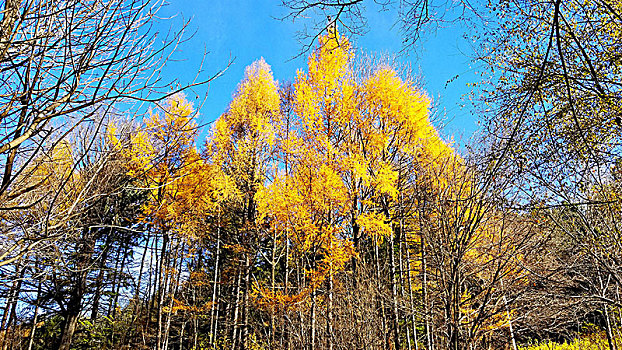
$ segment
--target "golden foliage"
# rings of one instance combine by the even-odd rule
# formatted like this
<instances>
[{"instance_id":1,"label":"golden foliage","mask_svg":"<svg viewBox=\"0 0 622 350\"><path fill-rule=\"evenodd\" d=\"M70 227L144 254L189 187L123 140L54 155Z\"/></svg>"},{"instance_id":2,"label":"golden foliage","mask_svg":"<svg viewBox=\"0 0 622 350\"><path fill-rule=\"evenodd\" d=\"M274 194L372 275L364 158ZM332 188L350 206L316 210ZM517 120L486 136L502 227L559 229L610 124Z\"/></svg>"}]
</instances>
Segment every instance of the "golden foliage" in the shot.
<instances>
[{"instance_id":1,"label":"golden foliage","mask_svg":"<svg viewBox=\"0 0 622 350\"><path fill-rule=\"evenodd\" d=\"M142 208L144 221L164 232L175 233L187 240L196 240L204 233L196 219L202 215L215 211L219 202L231 196L234 191L228 178L216 167L206 161L196 148L195 142L198 132L196 124L193 118L195 114L192 105L179 93L168 99L159 112L149 111L149 117L144 122L145 127L132 133L128 140L122 141L117 134L117 129L114 125L108 128L108 138L115 147L121 149L121 154L125 159L129 175L135 178L139 187L147 189L150 197Z\"/></svg>"},{"instance_id":2,"label":"golden foliage","mask_svg":"<svg viewBox=\"0 0 622 350\"><path fill-rule=\"evenodd\" d=\"M292 109L294 113L293 127L284 134L277 135L277 144L282 145L282 160L286 165L270 183L258 190L256 197L259 217L270 224L270 228L291 247L289 260L311 257L303 287L294 292L274 291L260 284L255 287L256 302L267 305L293 306L302 304L329 276L337 276L345 270L347 263L357 256L351 235L353 223L360 226L362 234L379 244L383 239L393 235L394 216L401 194L412 191L407 184L416 172L439 165L454 155L449 146L441 140L428 119L429 100L411 81L400 79L395 70L387 66L376 67L368 77L358 77L352 67L353 54L348 41L337 32L331 32L319 39L319 45L309 58L307 74L299 70L293 88ZM408 159L411 168L403 168L404 159Z\"/></svg>"}]
</instances>

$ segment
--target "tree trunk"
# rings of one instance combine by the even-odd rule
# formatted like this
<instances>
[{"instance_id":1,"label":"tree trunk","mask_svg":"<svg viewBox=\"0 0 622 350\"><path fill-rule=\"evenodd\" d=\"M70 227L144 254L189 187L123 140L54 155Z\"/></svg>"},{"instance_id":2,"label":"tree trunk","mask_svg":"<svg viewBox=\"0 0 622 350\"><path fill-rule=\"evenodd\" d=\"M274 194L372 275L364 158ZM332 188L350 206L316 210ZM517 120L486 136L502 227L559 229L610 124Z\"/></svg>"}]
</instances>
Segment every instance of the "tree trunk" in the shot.
<instances>
[{"instance_id":1,"label":"tree trunk","mask_svg":"<svg viewBox=\"0 0 622 350\"><path fill-rule=\"evenodd\" d=\"M2 320L0 324L0 330L4 330L8 329L14 315L15 306L19 295L19 291L21 288L21 282L25 273L25 269L20 269L19 263L15 268L14 280L9 293L9 297L4 310Z\"/></svg>"},{"instance_id":2,"label":"tree trunk","mask_svg":"<svg viewBox=\"0 0 622 350\"><path fill-rule=\"evenodd\" d=\"M0 348L4 349L13 347L13 333L15 332L15 328L10 326L11 324L15 325L16 312L21 286L25 271L25 268L22 268L20 273L20 264L15 266L15 273L13 283L9 292L9 295L3 315L2 324L0 328L0 331L5 331L0 342Z\"/></svg>"},{"instance_id":3,"label":"tree trunk","mask_svg":"<svg viewBox=\"0 0 622 350\"><path fill-rule=\"evenodd\" d=\"M37 296L35 300L35 308L34 312L33 323L29 337L28 348L28 350L32 350L33 344L34 342L37 325L38 319L39 307L41 292L41 287L42 283L39 279L37 290Z\"/></svg>"},{"instance_id":4,"label":"tree trunk","mask_svg":"<svg viewBox=\"0 0 622 350\"><path fill-rule=\"evenodd\" d=\"M271 291L274 295L276 287L275 273L276 273L275 269L276 263L276 255L277 239L276 230L274 230L272 239L271 262ZM269 341L269 346L274 349L275 345L275 309L272 304L270 307L270 318Z\"/></svg>"},{"instance_id":5,"label":"tree trunk","mask_svg":"<svg viewBox=\"0 0 622 350\"><path fill-rule=\"evenodd\" d=\"M326 309L327 315L327 335L328 347L327 345L328 350L332 350L333 348L333 289L333 278L332 271L329 272L329 277L327 282L328 286L328 300L326 304L327 310Z\"/></svg>"},{"instance_id":6,"label":"tree trunk","mask_svg":"<svg viewBox=\"0 0 622 350\"><path fill-rule=\"evenodd\" d=\"M312 292L312 296L311 315L311 323L310 342L310 346L309 350L315 350L316 330L316 301L315 292Z\"/></svg>"},{"instance_id":7,"label":"tree trunk","mask_svg":"<svg viewBox=\"0 0 622 350\"><path fill-rule=\"evenodd\" d=\"M215 261L213 281L212 300L210 316L210 342L215 348L217 336L216 303L217 305L217 289L219 273L220 249L220 227L218 227L217 232L217 236L216 257Z\"/></svg>"},{"instance_id":8,"label":"tree trunk","mask_svg":"<svg viewBox=\"0 0 622 350\"><path fill-rule=\"evenodd\" d=\"M115 272L115 284L113 285L113 289L116 288L113 298L113 304L112 319L116 318L117 307L118 303L118 299L121 292L121 287L122 283L117 276L119 275L123 275L123 271L125 267L127 260L127 256L128 256L127 252L124 252L123 257L118 268ZM123 252L123 247L118 248Z\"/></svg>"},{"instance_id":9,"label":"tree trunk","mask_svg":"<svg viewBox=\"0 0 622 350\"><path fill-rule=\"evenodd\" d=\"M415 346L415 350L419 350L418 339L417 334L416 323L415 306L413 294L412 280L410 271L411 267L411 261L410 254L408 246L408 241L406 244L406 256L408 268L408 276L407 274L408 281L409 297L412 327L413 334Z\"/></svg>"},{"instance_id":10,"label":"tree trunk","mask_svg":"<svg viewBox=\"0 0 622 350\"><path fill-rule=\"evenodd\" d=\"M400 294L401 300L406 301L405 288L406 284L405 278L410 278L409 277L410 269L404 262L404 246L406 246L404 228L403 221L404 220L400 219L400 224L399 229L400 235L398 241L398 250L399 272ZM405 324L404 328L406 331L406 341L408 348L408 350L412 350L410 328ZM403 213L400 213L401 217L403 217ZM405 273L409 275L405 277ZM416 340L416 333L415 338Z\"/></svg>"},{"instance_id":11,"label":"tree trunk","mask_svg":"<svg viewBox=\"0 0 622 350\"><path fill-rule=\"evenodd\" d=\"M381 321L381 330L383 342L383 346L388 349L390 342L388 341L387 332L385 309L385 307L381 293L382 293L381 276L379 256L379 249L378 245L375 241L373 244L374 245L376 274L376 280L377 288L379 295L376 296L376 301Z\"/></svg>"},{"instance_id":12,"label":"tree trunk","mask_svg":"<svg viewBox=\"0 0 622 350\"><path fill-rule=\"evenodd\" d=\"M138 274L138 278L136 286L136 289L134 293L134 300L135 302L133 322L131 323L135 323L138 318L143 311L143 308L140 307L141 303L140 296L140 291L145 262L151 236L151 234L148 230L142 257Z\"/></svg>"},{"instance_id":13,"label":"tree trunk","mask_svg":"<svg viewBox=\"0 0 622 350\"><path fill-rule=\"evenodd\" d=\"M167 285L168 275L168 271L165 269L169 266L168 261L167 248L169 237L167 233L163 233L163 240L161 249L159 269L158 270L158 303L157 307L158 321L157 348L159 350L161 350L163 343L162 344L163 326L164 318L163 307L165 296L165 289Z\"/></svg>"},{"instance_id":14,"label":"tree trunk","mask_svg":"<svg viewBox=\"0 0 622 350\"><path fill-rule=\"evenodd\" d=\"M83 298L86 291L86 281L88 273L88 268L93 251L95 242L90 235L89 229L83 229L83 236L78 244L77 255L77 263L72 277L73 287L70 293L70 297L67 303L64 319L61 329L61 338L59 350L69 350L72 343L73 338L82 307Z\"/></svg>"},{"instance_id":15,"label":"tree trunk","mask_svg":"<svg viewBox=\"0 0 622 350\"><path fill-rule=\"evenodd\" d=\"M106 240L105 247L102 252L98 266L99 270L98 275L95 282L95 291L93 297L93 304L91 312L91 321L94 322L98 315L99 305L101 297L102 286L105 273L105 269L110 245L112 236L113 235L109 234Z\"/></svg>"},{"instance_id":16,"label":"tree trunk","mask_svg":"<svg viewBox=\"0 0 622 350\"><path fill-rule=\"evenodd\" d=\"M422 232L420 237L421 255L421 262L422 284L423 311L424 320L424 324L426 339L425 346L426 350L433 350L433 340L431 334L429 319L429 306L427 286L427 275L426 252L425 237Z\"/></svg>"},{"instance_id":17,"label":"tree trunk","mask_svg":"<svg viewBox=\"0 0 622 350\"><path fill-rule=\"evenodd\" d=\"M401 348L399 336L399 317L397 295L396 267L395 256L395 247L394 243L395 239L395 232L391 238L390 251L391 285L392 308L393 334L394 346L396 350L398 350Z\"/></svg>"},{"instance_id":18,"label":"tree trunk","mask_svg":"<svg viewBox=\"0 0 622 350\"><path fill-rule=\"evenodd\" d=\"M232 341L232 345L231 350L237 350L238 328L239 319L240 297L242 276L242 268L238 266L238 275L236 281L235 296L236 300L235 298L233 317Z\"/></svg>"},{"instance_id":19,"label":"tree trunk","mask_svg":"<svg viewBox=\"0 0 622 350\"><path fill-rule=\"evenodd\" d=\"M610 350L617 350L617 346L616 346L611 325L611 321L608 310L608 306L606 304L604 307L604 312L606 327L606 333L609 349Z\"/></svg>"},{"instance_id":20,"label":"tree trunk","mask_svg":"<svg viewBox=\"0 0 622 350\"><path fill-rule=\"evenodd\" d=\"M172 271L177 271L177 275L174 281L174 285L169 286L169 295L170 293L169 305L167 315L166 326L164 334L164 340L163 342L165 350L168 349L169 342L170 338L170 329L172 320L172 316L174 305L174 298L177 293L179 286L181 275L181 270L183 263L183 258L180 258L179 250L181 246L177 242L174 252L172 260L174 261ZM169 283L173 285L173 277L172 275ZM181 249L182 253L185 248L183 245Z\"/></svg>"},{"instance_id":21,"label":"tree trunk","mask_svg":"<svg viewBox=\"0 0 622 350\"><path fill-rule=\"evenodd\" d=\"M245 271L244 284L244 291L243 300L244 304L243 311L243 326L241 336L241 346L243 350L247 349L248 345L247 343L248 339L249 329L249 317L250 307L249 303L250 285L250 275L251 269L249 253L247 251L245 259L245 265L244 267Z\"/></svg>"}]
</instances>

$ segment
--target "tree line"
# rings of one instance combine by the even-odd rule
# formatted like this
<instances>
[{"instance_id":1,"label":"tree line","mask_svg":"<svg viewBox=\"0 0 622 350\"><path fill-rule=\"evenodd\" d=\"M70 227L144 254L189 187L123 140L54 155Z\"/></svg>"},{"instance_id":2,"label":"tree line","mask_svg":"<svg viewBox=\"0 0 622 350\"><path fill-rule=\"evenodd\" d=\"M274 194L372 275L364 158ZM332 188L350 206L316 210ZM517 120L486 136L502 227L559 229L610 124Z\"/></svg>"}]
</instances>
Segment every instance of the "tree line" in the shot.
<instances>
[{"instance_id":1,"label":"tree line","mask_svg":"<svg viewBox=\"0 0 622 350\"><path fill-rule=\"evenodd\" d=\"M70 1L59 11L47 3L6 1L2 21L2 136L0 150L3 171L0 192L0 348L7 349L143 348L148 349L514 349L543 340L563 341L589 335L612 350L619 348L621 315L620 289L619 83L620 6L606 1L490 3L498 21L481 38L481 61L490 65L491 80L475 91L484 131L467 152L458 152L452 143L442 139L431 123L431 101L404 69L387 59L363 60L356 57L341 16L360 21L359 2L327 4L287 2L296 17L320 5L327 11L338 10L311 45L307 66L288 83L278 84L263 58L248 67L225 113L212 125L206 142L200 143L195 109L182 92L143 77L166 58L181 36L156 49L147 28L155 13L151 2ZM131 99L149 107L142 121L130 121L120 108ZM427 4L403 4L419 15L427 12ZM430 20L419 16L414 29Z\"/></svg>"}]
</instances>

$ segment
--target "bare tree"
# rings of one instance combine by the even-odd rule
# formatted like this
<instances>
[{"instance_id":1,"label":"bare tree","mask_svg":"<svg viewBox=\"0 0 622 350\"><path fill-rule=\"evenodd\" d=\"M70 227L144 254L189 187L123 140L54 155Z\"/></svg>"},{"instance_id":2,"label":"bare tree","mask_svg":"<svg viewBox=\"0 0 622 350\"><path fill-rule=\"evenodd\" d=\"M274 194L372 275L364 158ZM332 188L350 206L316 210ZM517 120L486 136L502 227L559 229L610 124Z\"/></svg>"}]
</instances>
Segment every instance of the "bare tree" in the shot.
<instances>
[{"instance_id":1,"label":"bare tree","mask_svg":"<svg viewBox=\"0 0 622 350\"><path fill-rule=\"evenodd\" d=\"M534 263L534 278L538 286L532 291L530 313L539 309L541 322L520 322L525 331L544 337L571 337L586 323L598 323L607 336L610 349L615 348L612 331L616 327L612 312L619 310L620 264L617 258L619 254L619 205L621 198L618 190L617 167L620 157L620 102L622 98L620 60L622 17L620 4L613 1L552 1L538 2L502 1L491 4L497 16L481 34L482 41L479 59L489 67L492 79L479 90L486 107L484 123L487 133L496 150L490 167L498 167L514 179L515 211L532 211L544 223L541 232L549 241L552 248L541 252L544 263ZM571 317L561 309L570 306L580 314ZM556 302L543 303L544 294ZM559 295L552 296L553 289Z\"/></svg>"},{"instance_id":2,"label":"bare tree","mask_svg":"<svg viewBox=\"0 0 622 350\"><path fill-rule=\"evenodd\" d=\"M180 90L211 80L215 75L201 82L198 77L192 84L180 86L174 82L164 82L160 75L161 69L170 55L183 40L184 26L177 31L162 35L154 30L155 15L164 2L157 0L73 0L57 3L39 0L5 1L0 24L0 166L0 213L31 207L52 193L37 197L24 195L45 184L45 178L32 182L38 168L35 164L41 164L46 157L50 159L55 148L62 144L62 139L79 125L85 123L101 124L103 115L112 113L117 108L127 108L135 102L158 101ZM10 264L49 237L42 235L32 237L27 235L8 242L4 241L0 249L0 266ZM12 227L4 226L2 236L8 235Z\"/></svg>"},{"instance_id":3,"label":"bare tree","mask_svg":"<svg viewBox=\"0 0 622 350\"><path fill-rule=\"evenodd\" d=\"M466 19L477 12L468 0L453 1L443 0L334 0L319 1L307 0L282 0L282 4L289 11L283 19L303 21L304 29L298 32L298 38L303 45L302 53L309 51L318 37L326 33L330 33L331 29L336 27L347 35L364 35L368 29L368 22L367 15L370 7L373 11L384 12L388 11L394 13L395 24L399 26L402 37L402 47L404 51L411 51L420 41L421 35L427 30L432 30L438 25Z\"/></svg>"}]
</instances>

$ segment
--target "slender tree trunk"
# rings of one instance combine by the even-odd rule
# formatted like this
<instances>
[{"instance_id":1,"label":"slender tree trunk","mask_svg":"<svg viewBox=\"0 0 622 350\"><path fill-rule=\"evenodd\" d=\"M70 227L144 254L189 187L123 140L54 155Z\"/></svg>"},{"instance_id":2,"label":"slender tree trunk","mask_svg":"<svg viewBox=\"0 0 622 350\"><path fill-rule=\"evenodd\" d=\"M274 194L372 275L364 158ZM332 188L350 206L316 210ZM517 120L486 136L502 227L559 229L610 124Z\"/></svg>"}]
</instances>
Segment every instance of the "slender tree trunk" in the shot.
<instances>
[{"instance_id":1,"label":"slender tree trunk","mask_svg":"<svg viewBox=\"0 0 622 350\"><path fill-rule=\"evenodd\" d=\"M507 298L505 294L505 290L503 282L503 279L500 279L500 283L501 287L503 290L503 300L508 320L508 324L511 338L512 350L518 350L518 349L515 338L512 321L510 310L508 304Z\"/></svg>"},{"instance_id":2,"label":"slender tree trunk","mask_svg":"<svg viewBox=\"0 0 622 350\"><path fill-rule=\"evenodd\" d=\"M215 341L217 342L218 338L220 315L221 308L220 310L221 305L219 302L219 295L221 295L221 286L220 282L217 284L216 295L215 313L214 320L214 332L213 332ZM228 314L226 310L227 310L228 306L225 310L225 314L223 318L224 319L226 320L228 318ZM221 276L223 272L219 271L219 276ZM221 277L219 277L219 281L221 282Z\"/></svg>"},{"instance_id":3,"label":"slender tree trunk","mask_svg":"<svg viewBox=\"0 0 622 350\"><path fill-rule=\"evenodd\" d=\"M195 314L193 321L194 332L193 337L193 349L198 349L198 341L199 325L198 318ZM214 343L211 339L210 341L210 345L214 348L215 348L215 341Z\"/></svg>"},{"instance_id":4,"label":"slender tree trunk","mask_svg":"<svg viewBox=\"0 0 622 350\"><path fill-rule=\"evenodd\" d=\"M401 300L405 301L406 299L405 291L406 287L406 282L405 278L409 278L410 269L407 264L404 263L404 246L406 246L405 239L404 227L402 219L400 219L400 238L398 239L399 265L399 272L400 294ZM404 328L406 331L406 341L408 348L408 350L412 350L410 328L406 324ZM400 214L403 218L403 213ZM416 340L416 334L415 337Z\"/></svg>"},{"instance_id":5,"label":"slender tree trunk","mask_svg":"<svg viewBox=\"0 0 622 350\"><path fill-rule=\"evenodd\" d=\"M452 331L452 350L461 350L460 341L460 312L461 290L461 282L459 266L459 262L457 261L457 257L454 257L453 267L454 271L453 289L452 308L452 315L451 319Z\"/></svg>"},{"instance_id":6,"label":"slender tree trunk","mask_svg":"<svg viewBox=\"0 0 622 350\"><path fill-rule=\"evenodd\" d=\"M300 335L299 339L301 340L300 348L308 348L310 343L307 341L311 338L307 337L306 330L305 317L302 310L298 310L298 317L299 323ZM296 274L297 286L299 291L305 287L303 282L305 278L305 274L304 269L301 274L301 267L302 263L301 259L297 259L296 268Z\"/></svg>"},{"instance_id":7,"label":"slender tree trunk","mask_svg":"<svg viewBox=\"0 0 622 350\"><path fill-rule=\"evenodd\" d=\"M390 245L391 285L392 307L393 334L394 346L396 350L399 350L401 347L399 336L399 317L397 295L396 267L395 256L395 231L391 238Z\"/></svg>"},{"instance_id":8,"label":"slender tree trunk","mask_svg":"<svg viewBox=\"0 0 622 350\"><path fill-rule=\"evenodd\" d=\"M83 297L86 292L86 283L88 268L94 247L94 242L90 235L89 229L83 229L83 234L78 244L75 271L72 275L73 286L66 306L66 310L63 323L62 322L59 350L69 350L72 343L73 338L77 325L78 319L82 310L82 305Z\"/></svg>"},{"instance_id":9,"label":"slender tree trunk","mask_svg":"<svg viewBox=\"0 0 622 350\"><path fill-rule=\"evenodd\" d=\"M284 289L285 295L288 295L289 291L289 258L290 254L289 249L289 239L288 232L286 232L285 241L285 250L286 248L285 254ZM291 344L290 335L287 329L287 325L284 321L282 324L281 337L281 343L287 345L287 349L290 349ZM291 324L293 328L293 323L291 323Z\"/></svg>"},{"instance_id":10,"label":"slender tree trunk","mask_svg":"<svg viewBox=\"0 0 622 350\"><path fill-rule=\"evenodd\" d=\"M150 253L149 270L147 293L148 302L147 309L147 315L148 325L151 326L152 314L156 306L157 290L157 283L159 264L158 254L158 250L157 246L159 240L157 234L153 239ZM153 270L155 265L155 271Z\"/></svg>"},{"instance_id":11,"label":"slender tree trunk","mask_svg":"<svg viewBox=\"0 0 622 350\"><path fill-rule=\"evenodd\" d=\"M382 334L383 344L385 348L389 348L389 341L387 335L387 325L385 313L385 307L383 299L381 293L382 293L381 276L379 256L379 248L377 242L374 242L375 263L376 269L376 281L378 293L376 302L381 319L381 330Z\"/></svg>"},{"instance_id":12,"label":"slender tree trunk","mask_svg":"<svg viewBox=\"0 0 622 350\"><path fill-rule=\"evenodd\" d=\"M328 294L327 298L328 298L326 305L327 309L327 327L326 331L327 331L328 350L332 350L334 341L333 336L333 281L332 268L329 273L328 284Z\"/></svg>"},{"instance_id":13,"label":"slender tree trunk","mask_svg":"<svg viewBox=\"0 0 622 350\"><path fill-rule=\"evenodd\" d=\"M145 263L147 252L149 250L149 246L151 235L150 231L148 231L145 243L138 274L138 278L136 286L136 289L134 293L135 306L134 311L134 323L139 317L140 313L142 313L142 308L139 306L141 305L140 292Z\"/></svg>"},{"instance_id":14,"label":"slender tree trunk","mask_svg":"<svg viewBox=\"0 0 622 350\"><path fill-rule=\"evenodd\" d=\"M169 287L169 295L170 293L169 305L167 315L166 326L164 334L164 349L167 350L168 348L170 337L170 330L172 319L172 315L174 307L174 300L178 290L181 276L182 265L183 263L183 258L180 258L180 254L179 252L180 246L178 242L174 250L173 261L173 271L177 271L177 275L174 280L175 284ZM171 277L170 283L173 284L173 278ZM183 251L186 248L182 246L181 250Z\"/></svg>"},{"instance_id":15,"label":"slender tree trunk","mask_svg":"<svg viewBox=\"0 0 622 350\"><path fill-rule=\"evenodd\" d=\"M274 230L272 239L271 262L271 273L270 277L271 281L271 291L274 295L276 288L276 273L275 269L276 265L276 257L277 239L276 230ZM272 304L270 307L270 318L269 341L269 345L271 348L275 348L275 309Z\"/></svg>"},{"instance_id":16,"label":"slender tree trunk","mask_svg":"<svg viewBox=\"0 0 622 350\"><path fill-rule=\"evenodd\" d=\"M146 320L143 332L149 334L154 326L153 323L153 314L156 306L158 295L158 280L159 276L158 271L160 265L158 257L159 252L158 245L159 239L157 234L155 234L151 243L149 264L148 271L147 289L146 298L147 302L146 309ZM152 345L147 343L147 338L143 336L143 344L145 348L152 347ZM155 315L157 318L157 310Z\"/></svg>"},{"instance_id":17,"label":"slender tree trunk","mask_svg":"<svg viewBox=\"0 0 622 350\"><path fill-rule=\"evenodd\" d=\"M608 305L604 304L603 307L603 315L605 319L605 331L607 339L609 350L617 350L617 346L616 346L611 325L611 319L609 314ZM600 290L601 295L605 296L605 291L607 288L608 282L603 282L603 277L600 271L598 271L598 278L600 286ZM612 276L608 276L608 280Z\"/></svg>"},{"instance_id":18,"label":"slender tree trunk","mask_svg":"<svg viewBox=\"0 0 622 350\"><path fill-rule=\"evenodd\" d=\"M217 331L216 307L217 301L217 289L219 277L219 273L220 251L220 225L217 230L217 239L215 264L214 268L213 285L211 304L210 321L210 341L211 345L215 348L216 347Z\"/></svg>"},{"instance_id":19,"label":"slender tree trunk","mask_svg":"<svg viewBox=\"0 0 622 350\"><path fill-rule=\"evenodd\" d=\"M235 299L233 315L233 319L232 342L232 350L237 350L238 331L240 302L241 285L242 277L242 268L238 266L238 275L236 281L235 295Z\"/></svg>"},{"instance_id":20,"label":"slender tree trunk","mask_svg":"<svg viewBox=\"0 0 622 350\"><path fill-rule=\"evenodd\" d=\"M6 304L3 314L2 320L0 326L0 330L4 330L8 329L10 324L13 313L12 311L17 303L19 292L21 288L21 283L25 270L21 268L19 264L15 265L14 279L11 288L9 292L9 297Z\"/></svg>"},{"instance_id":21,"label":"slender tree trunk","mask_svg":"<svg viewBox=\"0 0 622 350\"><path fill-rule=\"evenodd\" d=\"M109 234L105 244L100 259L98 266L99 270L98 275L95 281L95 291L93 295L93 304L91 312L91 322L95 321L98 315L99 305L101 297L102 286L105 273L106 263L108 257L109 247L111 243L111 239L112 235Z\"/></svg>"},{"instance_id":22,"label":"slender tree trunk","mask_svg":"<svg viewBox=\"0 0 622 350\"><path fill-rule=\"evenodd\" d=\"M119 269L121 249L119 248L116 252L114 259L115 264L112 270L112 279L113 280L109 281L110 285L110 293L114 294L117 286L118 285L117 281L118 273ZM114 295L110 295L108 302L107 316L114 318L115 304Z\"/></svg>"},{"instance_id":23,"label":"slender tree trunk","mask_svg":"<svg viewBox=\"0 0 622 350\"><path fill-rule=\"evenodd\" d=\"M427 279L426 249L425 238L424 234L422 232L420 237L421 257L421 262L422 284L423 311L424 325L426 338L425 345L426 350L433 350L433 340L431 334L429 319L429 304L428 300Z\"/></svg>"},{"instance_id":24,"label":"slender tree trunk","mask_svg":"<svg viewBox=\"0 0 622 350\"><path fill-rule=\"evenodd\" d=\"M608 344L610 350L617 350L617 346L616 346L611 325L611 321L608 310L609 308L606 304L604 307L604 312L606 327L606 333Z\"/></svg>"},{"instance_id":25,"label":"slender tree trunk","mask_svg":"<svg viewBox=\"0 0 622 350\"><path fill-rule=\"evenodd\" d=\"M413 294L412 279L410 271L412 265L411 262L410 254L408 246L408 241L406 250L408 269L408 281L409 297L411 313L412 330L414 339L415 346L415 350L419 350L416 323L415 306Z\"/></svg>"},{"instance_id":26,"label":"slender tree trunk","mask_svg":"<svg viewBox=\"0 0 622 350\"><path fill-rule=\"evenodd\" d=\"M42 289L41 288L42 283L39 279L37 290L37 296L35 300L35 308L34 312L33 323L30 334L29 339L28 346L28 350L32 350L33 345L35 337L37 327L39 308L40 298Z\"/></svg>"},{"instance_id":27,"label":"slender tree trunk","mask_svg":"<svg viewBox=\"0 0 622 350\"><path fill-rule=\"evenodd\" d=\"M310 346L309 350L315 350L316 330L316 299L315 294L316 293L312 292L312 296L311 315L311 323L310 342Z\"/></svg>"},{"instance_id":28,"label":"slender tree trunk","mask_svg":"<svg viewBox=\"0 0 622 350\"><path fill-rule=\"evenodd\" d=\"M243 311L243 326L241 334L241 346L244 350L248 348L248 343L247 345L249 330L249 318L250 306L249 304L250 286L251 260L248 251L246 254L245 260L244 291L243 300L244 304Z\"/></svg>"},{"instance_id":29,"label":"slender tree trunk","mask_svg":"<svg viewBox=\"0 0 622 350\"><path fill-rule=\"evenodd\" d=\"M113 286L113 288L116 288L113 298L113 305L112 318L115 319L116 317L119 296L121 293L121 286L122 284L117 275L121 275L122 277L127 261L127 256L128 256L127 252L123 252L124 248L122 245L119 249L124 253L117 271L115 271L115 279L116 283Z\"/></svg>"},{"instance_id":30,"label":"slender tree trunk","mask_svg":"<svg viewBox=\"0 0 622 350\"><path fill-rule=\"evenodd\" d=\"M358 197L355 195L353 199L353 206L351 216L351 221L352 233L354 248L357 251L359 251L360 239L360 227L356 220L358 216ZM357 265L357 261L356 257L351 259L352 268L353 288L356 289L358 285ZM355 186L358 187L358 186L355 180ZM355 188L355 191L358 191L358 188Z\"/></svg>"},{"instance_id":31,"label":"slender tree trunk","mask_svg":"<svg viewBox=\"0 0 622 350\"><path fill-rule=\"evenodd\" d=\"M183 350L184 338L184 334L186 323L186 321L183 321L181 327L179 339L179 350Z\"/></svg>"},{"instance_id":32,"label":"slender tree trunk","mask_svg":"<svg viewBox=\"0 0 622 350\"><path fill-rule=\"evenodd\" d=\"M225 322L224 329L225 338L232 341L233 327L234 326L233 322L234 318L233 313L234 303L230 301L234 296L234 285L231 285L231 288L227 288L226 294L230 289L230 293L225 301L223 301L224 305L224 313L222 317ZM217 305L216 312L218 313L220 305ZM234 284L237 280L237 274L235 279ZM218 322L218 317L214 319Z\"/></svg>"},{"instance_id":33,"label":"slender tree trunk","mask_svg":"<svg viewBox=\"0 0 622 350\"><path fill-rule=\"evenodd\" d=\"M93 303L91 311L91 315L90 317L92 323L97 319L99 307L101 296L101 291L103 280L104 274L105 274L104 270L104 266L100 265L98 275L95 282L95 291L93 297Z\"/></svg>"},{"instance_id":34,"label":"slender tree trunk","mask_svg":"<svg viewBox=\"0 0 622 350\"><path fill-rule=\"evenodd\" d=\"M197 349L198 345L198 334L199 330L198 319L198 312L193 312L192 315L192 326L193 330L192 349ZM193 287L195 288L192 288L192 295L193 305L197 305L197 287ZM199 263L197 267L197 269L201 269L201 264ZM211 341L211 333L210 336L210 345L212 344ZM211 332L211 322L210 324L210 334ZM199 260L200 262L200 257Z\"/></svg>"},{"instance_id":35,"label":"slender tree trunk","mask_svg":"<svg viewBox=\"0 0 622 350\"><path fill-rule=\"evenodd\" d=\"M15 277L9 293L9 297L3 314L2 325L0 331L4 331L4 335L0 343L0 348L12 347L12 335L15 331L14 327L11 327L11 324L15 325L16 311L23 278L25 273L25 268L21 268L19 262L15 267ZM10 343L6 344L8 340Z\"/></svg>"},{"instance_id":36,"label":"slender tree trunk","mask_svg":"<svg viewBox=\"0 0 622 350\"><path fill-rule=\"evenodd\" d=\"M168 233L164 233L160 256L160 261L158 275L158 303L157 307L158 321L157 348L159 350L161 350L163 344L162 342L164 316L163 310L163 306L165 298L165 289L167 285L168 278L168 271L166 271L169 265L168 262L167 247L169 239Z\"/></svg>"}]
</instances>

